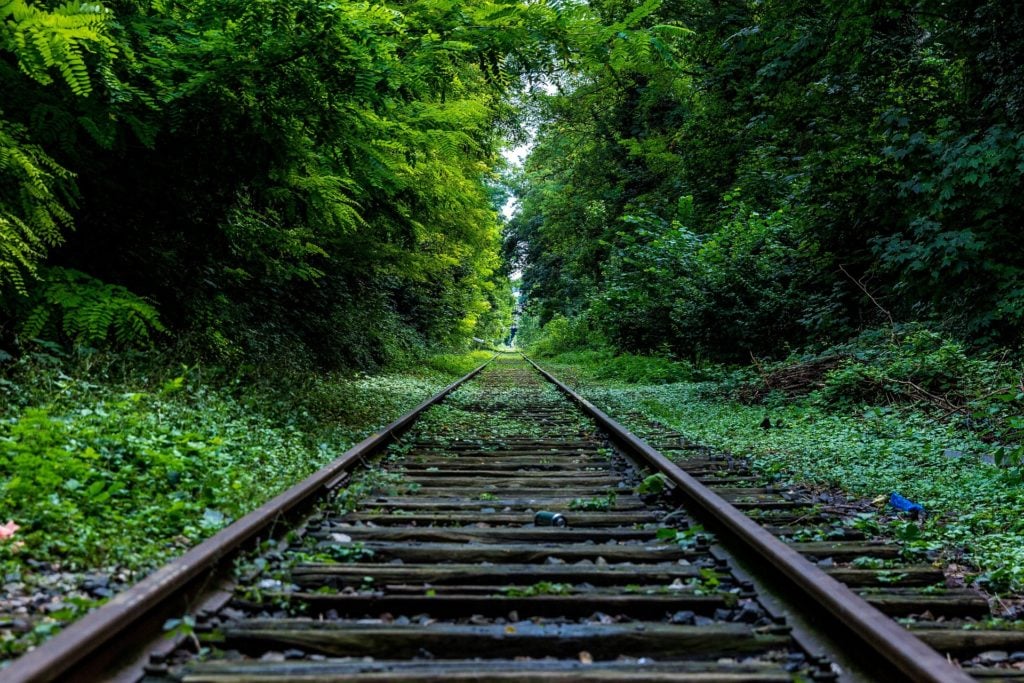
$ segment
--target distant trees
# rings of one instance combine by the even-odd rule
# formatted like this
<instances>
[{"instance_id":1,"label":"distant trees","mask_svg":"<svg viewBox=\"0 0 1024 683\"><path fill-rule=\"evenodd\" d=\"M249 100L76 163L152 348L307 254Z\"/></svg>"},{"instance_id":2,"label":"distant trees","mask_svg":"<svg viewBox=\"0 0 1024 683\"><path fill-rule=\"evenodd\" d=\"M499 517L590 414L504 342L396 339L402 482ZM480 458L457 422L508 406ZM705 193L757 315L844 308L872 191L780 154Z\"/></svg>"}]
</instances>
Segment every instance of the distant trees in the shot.
<instances>
[{"instance_id":1,"label":"distant trees","mask_svg":"<svg viewBox=\"0 0 1024 683\"><path fill-rule=\"evenodd\" d=\"M858 1L849 2L665 0L639 19L635 28L663 38L659 47L636 59L582 61L540 105L542 124L537 145L517 183L522 208L506 235L506 252L524 266L524 288L540 325L557 315L582 316L619 348L736 359L844 336L877 320L928 320L981 343L1020 344L1024 325L1022 205L1019 200L1024 164L1024 6L1008 2ZM609 0L591 4L607 25L636 14L638 3Z\"/></svg>"}]
</instances>

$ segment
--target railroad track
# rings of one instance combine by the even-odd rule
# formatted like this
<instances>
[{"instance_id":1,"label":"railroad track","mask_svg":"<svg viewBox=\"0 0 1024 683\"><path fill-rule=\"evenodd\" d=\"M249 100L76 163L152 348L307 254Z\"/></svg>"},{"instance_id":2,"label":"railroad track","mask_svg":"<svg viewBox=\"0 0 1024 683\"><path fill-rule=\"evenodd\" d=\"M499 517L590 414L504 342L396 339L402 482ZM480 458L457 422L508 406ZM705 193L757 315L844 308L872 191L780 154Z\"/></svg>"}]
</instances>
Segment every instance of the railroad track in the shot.
<instances>
[{"instance_id":1,"label":"railroad track","mask_svg":"<svg viewBox=\"0 0 1024 683\"><path fill-rule=\"evenodd\" d=\"M693 446L671 430L652 431L652 442L676 457L679 467L539 369L518 358L499 357L345 454L329 467L240 520L0 672L0 680L128 680L232 683L239 681L441 681L724 681L859 680L969 681L973 678L947 661L947 654L976 664L969 673L984 680L1012 680L1018 672L1003 661L970 660L983 651L1024 649L1022 631L961 628L988 615L985 600L967 591L938 591L942 571L905 556L899 545L874 541L793 492L772 490L736 463ZM917 616L912 635L890 617ZM168 617L181 620L170 638L160 632Z\"/></svg>"}]
</instances>

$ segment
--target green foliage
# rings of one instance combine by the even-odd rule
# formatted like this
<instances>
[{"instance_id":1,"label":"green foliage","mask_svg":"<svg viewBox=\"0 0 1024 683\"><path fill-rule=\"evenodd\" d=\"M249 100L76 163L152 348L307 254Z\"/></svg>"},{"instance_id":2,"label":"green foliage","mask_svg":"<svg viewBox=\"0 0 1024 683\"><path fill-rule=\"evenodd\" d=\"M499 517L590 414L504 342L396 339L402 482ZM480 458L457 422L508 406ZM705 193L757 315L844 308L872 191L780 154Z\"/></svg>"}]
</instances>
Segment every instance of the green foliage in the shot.
<instances>
[{"instance_id":1,"label":"green foliage","mask_svg":"<svg viewBox=\"0 0 1024 683\"><path fill-rule=\"evenodd\" d=\"M896 331L876 330L866 332L850 342L830 349L828 355L846 357L840 366L826 374L819 394L824 400L860 403L879 403L899 401L922 401L930 398L960 405L986 391L999 380L996 363L972 357L961 343L919 326L907 326Z\"/></svg>"},{"instance_id":2,"label":"green foliage","mask_svg":"<svg viewBox=\"0 0 1024 683\"><path fill-rule=\"evenodd\" d=\"M114 51L113 44L106 32L109 15L103 6L95 3L67 2L51 10L42 9L35 4L21 0L5 0L0 7L0 18L7 20L4 33L0 35L0 50L13 53L20 70L36 81L45 85L53 82L52 72L58 71L68 87L78 96L88 95L92 88L83 52L97 50L109 53Z\"/></svg>"},{"instance_id":3,"label":"green foliage","mask_svg":"<svg viewBox=\"0 0 1024 683\"><path fill-rule=\"evenodd\" d=\"M335 503L340 510L347 512L353 511L368 497L372 495L394 495L414 489L415 484L407 484L401 473L372 468L358 473L335 498ZM352 555L358 556L362 548L348 547ZM340 555L333 559L343 559Z\"/></svg>"},{"instance_id":4,"label":"green foliage","mask_svg":"<svg viewBox=\"0 0 1024 683\"><path fill-rule=\"evenodd\" d=\"M372 549L366 548L362 542L357 542L348 544L336 543L328 544L314 561L332 561L346 563L351 563L367 561L373 557L375 553Z\"/></svg>"},{"instance_id":5,"label":"green foliage","mask_svg":"<svg viewBox=\"0 0 1024 683\"><path fill-rule=\"evenodd\" d=\"M297 430L278 427L234 403L226 396L202 391L166 396L153 392L118 393L100 390L87 383L64 379L63 395L37 408L29 408L8 420L0 437L4 452L0 464L6 483L0 492L5 510L23 525L29 557L61 559L73 567L93 566L114 561L131 566L145 565L163 556L171 539L184 536L189 542L201 538L249 510L252 504L323 462L327 452L307 447Z\"/></svg>"},{"instance_id":6,"label":"green foliage","mask_svg":"<svg viewBox=\"0 0 1024 683\"><path fill-rule=\"evenodd\" d=\"M890 327L867 330L847 342L829 347L815 353L794 354L780 362L758 362L755 368L731 371L729 380L721 372L708 375L724 387L730 381L729 393L750 400L763 400L768 403L789 397L810 395L814 401L827 405L847 406L916 403L922 407L930 405L947 413L964 411L970 402L990 398L994 389L1014 380L1011 367L970 351L965 344L920 324L899 324Z\"/></svg>"},{"instance_id":7,"label":"green foliage","mask_svg":"<svg viewBox=\"0 0 1024 683\"><path fill-rule=\"evenodd\" d=\"M428 357L423 364L427 367L436 371L455 376L465 375L494 356L490 351L479 350L463 354L438 354Z\"/></svg>"},{"instance_id":8,"label":"green foliage","mask_svg":"<svg viewBox=\"0 0 1024 683\"><path fill-rule=\"evenodd\" d=\"M15 0L0 7L6 28L0 39L8 67L0 66L0 89L19 93L0 114L0 289L6 309L24 315L11 301L25 292L50 247L66 242L50 264L87 273L145 296L190 351L228 363L267 362L285 354L289 363L374 367L421 355L426 347L464 348L470 338L503 339L511 319L510 286L497 253L499 230L494 174L504 136L521 134L511 92L524 76L551 68L591 13L585 8L487 0L453 10L435 0L388 4L204 0L186 5L68 4L46 7ZM601 40L618 41L610 27Z\"/></svg>"},{"instance_id":9,"label":"green foliage","mask_svg":"<svg viewBox=\"0 0 1024 683\"><path fill-rule=\"evenodd\" d=\"M909 4L887 7L859 3L812 3L801 0L741 5L706 2L629 4L613 0L592 5L608 26L637 16L648 36L672 37L669 51L643 52L652 43L635 34L610 48L611 60L581 59L555 92L537 99L536 114L541 121L536 146L520 171L508 177L521 207L506 231L505 253L521 266L528 305L542 326L556 316L589 315L617 350L735 361L757 355L778 357L807 344L830 344L885 321L924 320L974 344L1020 344L1022 312L1019 185L1024 174L1024 112L1022 91L1020 8L995 1L978 3L969 13L950 8L930 12Z\"/></svg>"},{"instance_id":10,"label":"green foliage","mask_svg":"<svg viewBox=\"0 0 1024 683\"><path fill-rule=\"evenodd\" d=\"M859 517L851 525L869 535L899 536L908 555L943 553L961 563L964 556L982 572L981 577L993 590L1019 590L1024 583L1024 554L1020 540L1024 534L1024 491L1015 481L1015 472L985 463L982 456L995 455L1001 449L1020 449L1021 422L1006 420L1002 429L995 420L1021 415L1019 390L990 396L991 389L969 397L976 414L967 419L961 414L950 415L912 405L855 406L797 399L771 403L771 417L784 427L767 430L760 427L766 407L744 404L731 397L729 373L718 373L730 387L723 390L718 380L639 385L595 381L591 368L553 366L556 376L574 370L579 392L639 435L656 434L667 426L683 433L694 442L749 458L755 469L774 481L793 482L839 488L855 496L872 499L897 491L926 507L930 514L922 525L897 520L891 528L878 517ZM919 330L908 334L917 344L935 354L946 344ZM974 387L970 374L957 382L960 387ZM892 350L883 345L879 355L888 357ZM857 566L874 567L862 559Z\"/></svg>"},{"instance_id":11,"label":"green foliage","mask_svg":"<svg viewBox=\"0 0 1024 683\"><path fill-rule=\"evenodd\" d=\"M617 495L614 491L610 491L607 495L588 498L575 498L569 502L568 507L571 510L586 511L606 511L611 510L615 506L617 499Z\"/></svg>"},{"instance_id":12,"label":"green foliage","mask_svg":"<svg viewBox=\"0 0 1024 683\"><path fill-rule=\"evenodd\" d=\"M206 316L207 338L222 336L239 355L263 355L252 343L265 337L268 348L302 344L324 363L371 366L403 357L418 340L458 344L477 331L479 318L493 307L487 298L497 261L486 246L498 237L494 212L482 183L489 163L491 89L471 56L419 39L420 31L445 20L429 14L430 4L406 6L401 13L381 6L350 4L311 8L305 3L275 4L272 14L261 4L227 2L196 6L191 15L196 27L182 23L171 28L189 38L173 59L189 62L196 48L216 54L221 67L195 75L176 99L196 118L230 122L222 134L239 147L225 150L219 165L201 169L208 184L238 191L227 203L221 193L204 199L210 234L224 234L226 250L215 242L207 260L214 269L195 286L181 288L199 301L220 301ZM234 97L238 90L266 103L261 120L253 120L247 102ZM186 150L205 148L211 141L173 134ZM452 75L442 83L430 79L440 68ZM246 305L255 296L262 300L259 308Z\"/></svg>"},{"instance_id":13,"label":"green foliage","mask_svg":"<svg viewBox=\"0 0 1024 683\"><path fill-rule=\"evenodd\" d=\"M563 353L553 357L553 361L580 370L597 379L610 380L634 384L661 384L684 381L694 376L694 370L691 364L681 361L675 361L656 356L644 356L626 353L617 354L609 350L586 351Z\"/></svg>"},{"instance_id":14,"label":"green foliage","mask_svg":"<svg viewBox=\"0 0 1024 683\"><path fill-rule=\"evenodd\" d=\"M113 564L133 569L148 568L245 514L271 496L343 453L346 448L455 379L454 373L433 371L379 376L318 376L318 392L310 397L308 384L295 386L290 394L286 376L277 376L272 386L250 381L244 388L204 383L202 369L171 372L160 366L132 368L115 357L82 356L80 360L59 361L42 352L27 355L10 367L0 385L0 507L22 527L17 536L27 544L14 558L63 562L69 569ZM405 485L400 477L371 472L361 491Z\"/></svg>"},{"instance_id":15,"label":"green foliage","mask_svg":"<svg viewBox=\"0 0 1024 683\"><path fill-rule=\"evenodd\" d=\"M35 140L27 122L7 118L11 111L20 109L20 102L4 102L11 110L0 110L0 270L0 293L9 288L24 294L26 275L34 275L48 248L62 242L62 231L70 227L72 219L68 194L73 191L72 174ZM93 64L109 62L117 52L108 32L109 12L99 3L68 2L50 9L22 0L4 0L0 5L0 20L5 24L0 36L0 53L11 59L19 68L0 67L0 86L6 92L23 91L23 75L44 86L52 84L56 72L71 92L78 97L88 96L93 90L87 60Z\"/></svg>"},{"instance_id":16,"label":"green foliage","mask_svg":"<svg viewBox=\"0 0 1024 683\"><path fill-rule=\"evenodd\" d=\"M911 132L901 121L893 121L886 155L900 165L909 176L899 184L900 199L910 204L907 226L897 233L877 237L872 241L881 268L898 276L898 291L942 310L959 309L958 303L970 298L973 309L957 311L967 332L988 339L1002 328L1019 329L1024 317L1024 291L1018 286L1024 267L1002 251L1015 241L1015 230L1008 225L1019 209L1014 193L1024 170L1024 133L1001 122L980 130L964 130L948 117L940 117L929 130Z\"/></svg>"},{"instance_id":17,"label":"green foliage","mask_svg":"<svg viewBox=\"0 0 1024 683\"><path fill-rule=\"evenodd\" d=\"M990 420L998 414L1002 419L993 431L997 446L994 458L996 463L1007 469L1007 479L1014 484L1024 483L1024 388L1017 386L1004 393L996 394L993 399L1002 403L1002 406L982 406L973 414L977 418Z\"/></svg>"},{"instance_id":18,"label":"green foliage","mask_svg":"<svg viewBox=\"0 0 1024 683\"><path fill-rule=\"evenodd\" d=\"M657 537L658 539L677 544L684 549L688 549L694 547L700 541L707 543L711 537L701 525L693 525L685 529L665 528L657 530Z\"/></svg>"},{"instance_id":19,"label":"green foliage","mask_svg":"<svg viewBox=\"0 0 1024 683\"><path fill-rule=\"evenodd\" d=\"M83 273L71 269L51 268L42 273L42 281L35 286L26 306L28 311L22 323L21 334L26 338L66 339L76 345L96 346L113 345L122 347L148 345L152 340L152 334L165 332L154 307L122 286L103 283Z\"/></svg>"},{"instance_id":20,"label":"green foliage","mask_svg":"<svg viewBox=\"0 0 1024 683\"><path fill-rule=\"evenodd\" d=\"M48 248L62 242L62 230L71 225L71 215L59 200L57 186L69 180L73 175L44 153L40 146L29 143L26 128L0 118L0 197L0 287L9 288L21 293L26 291L25 274L34 275Z\"/></svg>"},{"instance_id":21,"label":"green foliage","mask_svg":"<svg viewBox=\"0 0 1024 683\"><path fill-rule=\"evenodd\" d=\"M594 311L618 347L633 350L669 349L677 353L698 352L740 356L750 348L772 349L807 332L799 323L802 285L812 276L813 249L781 210L764 217L733 195L726 197L733 215L708 235L698 236L677 219L669 226L653 217L624 216L622 221L635 227L618 233L618 245L606 266L603 298L594 304ZM678 213L686 220L692 196L681 200Z\"/></svg>"},{"instance_id":22,"label":"green foliage","mask_svg":"<svg viewBox=\"0 0 1024 683\"><path fill-rule=\"evenodd\" d=\"M635 488L635 492L639 495L659 495L664 492L667 486L668 482L667 478L662 473L657 473L645 477L641 483Z\"/></svg>"},{"instance_id":23,"label":"green foliage","mask_svg":"<svg viewBox=\"0 0 1024 683\"><path fill-rule=\"evenodd\" d=\"M531 597L545 595L567 595L573 592L573 585L554 582L541 581L535 584L527 586L507 586L502 588L503 594L512 597Z\"/></svg>"},{"instance_id":24,"label":"green foliage","mask_svg":"<svg viewBox=\"0 0 1024 683\"><path fill-rule=\"evenodd\" d=\"M850 562L851 566L860 569L881 569L887 567L887 561L881 558L866 556L862 556L855 558Z\"/></svg>"},{"instance_id":25,"label":"green foliage","mask_svg":"<svg viewBox=\"0 0 1024 683\"><path fill-rule=\"evenodd\" d=\"M531 352L541 356L551 356L567 352L590 348L600 345L601 338L588 319L581 317L569 319L561 315L557 315L544 325L539 334L528 346Z\"/></svg>"}]
</instances>

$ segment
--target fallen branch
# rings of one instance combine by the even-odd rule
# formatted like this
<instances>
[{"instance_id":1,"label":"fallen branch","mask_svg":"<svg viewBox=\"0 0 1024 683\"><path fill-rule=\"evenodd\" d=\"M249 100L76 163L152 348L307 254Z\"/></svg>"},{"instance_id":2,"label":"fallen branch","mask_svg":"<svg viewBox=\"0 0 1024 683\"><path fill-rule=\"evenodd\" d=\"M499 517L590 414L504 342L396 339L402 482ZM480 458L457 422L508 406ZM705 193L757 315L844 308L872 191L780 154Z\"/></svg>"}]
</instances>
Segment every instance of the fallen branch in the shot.
<instances>
[{"instance_id":1,"label":"fallen branch","mask_svg":"<svg viewBox=\"0 0 1024 683\"><path fill-rule=\"evenodd\" d=\"M741 401L751 403L760 400L770 391L779 391L789 396L802 395L824 386L824 378L827 373L840 365L848 356L838 355L825 357L768 370L751 354L752 359L763 386L752 383L740 389L738 395Z\"/></svg>"},{"instance_id":2,"label":"fallen branch","mask_svg":"<svg viewBox=\"0 0 1024 683\"><path fill-rule=\"evenodd\" d=\"M879 384L886 382L910 387L913 391L908 393L919 400L925 400L934 404L942 408L947 411L947 415L957 412L962 412L966 413L971 412L967 406L955 404L946 397L933 394L916 383L909 380L903 380L883 377Z\"/></svg>"}]
</instances>

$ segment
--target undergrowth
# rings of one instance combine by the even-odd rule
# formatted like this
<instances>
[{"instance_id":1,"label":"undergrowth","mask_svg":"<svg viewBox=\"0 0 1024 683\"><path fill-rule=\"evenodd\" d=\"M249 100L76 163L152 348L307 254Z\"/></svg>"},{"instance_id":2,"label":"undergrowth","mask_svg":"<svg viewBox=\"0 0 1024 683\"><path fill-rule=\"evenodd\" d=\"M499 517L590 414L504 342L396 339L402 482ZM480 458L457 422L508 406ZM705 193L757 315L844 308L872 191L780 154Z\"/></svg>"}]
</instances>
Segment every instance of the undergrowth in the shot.
<instances>
[{"instance_id":1,"label":"undergrowth","mask_svg":"<svg viewBox=\"0 0 1024 683\"><path fill-rule=\"evenodd\" d=\"M587 398L642 435L654 420L676 429L695 442L749 457L756 470L788 481L839 488L859 497L875 499L896 491L922 504L930 512L914 542L922 547L940 547L951 562L965 559L979 568L979 581L996 591L1024 590L1024 486L1021 482L1022 398L1017 369L997 359L972 357L959 344L915 328L899 335L869 335L840 349L846 356L799 392L769 391L753 400L743 391L787 364L738 368L699 368L689 378L669 383L636 381L643 374L632 371L619 375L599 355L563 354L545 362L559 376L577 386ZM662 359L635 359L633 364L663 367ZM821 355L790 359L788 367L815 361Z\"/></svg>"},{"instance_id":2,"label":"undergrowth","mask_svg":"<svg viewBox=\"0 0 1024 683\"><path fill-rule=\"evenodd\" d=\"M578 350L565 352L554 356L559 363L570 366L579 366L587 368L589 374L596 379L612 379L626 383L643 384L662 384L690 380L695 374L693 366L689 363L662 358L636 355L627 353L616 353L610 350ZM545 354L537 354L543 358Z\"/></svg>"},{"instance_id":3,"label":"undergrowth","mask_svg":"<svg viewBox=\"0 0 1024 683\"><path fill-rule=\"evenodd\" d=\"M376 375L332 373L229 380L213 371L111 356L62 357L54 350L34 353L8 363L0 379L0 505L5 519L20 525L13 542L0 542L0 563L7 574L32 573L27 561L53 563L68 571L113 566L142 573L241 516L338 456L353 444L491 356L486 353L440 356L416 367Z\"/></svg>"}]
</instances>

